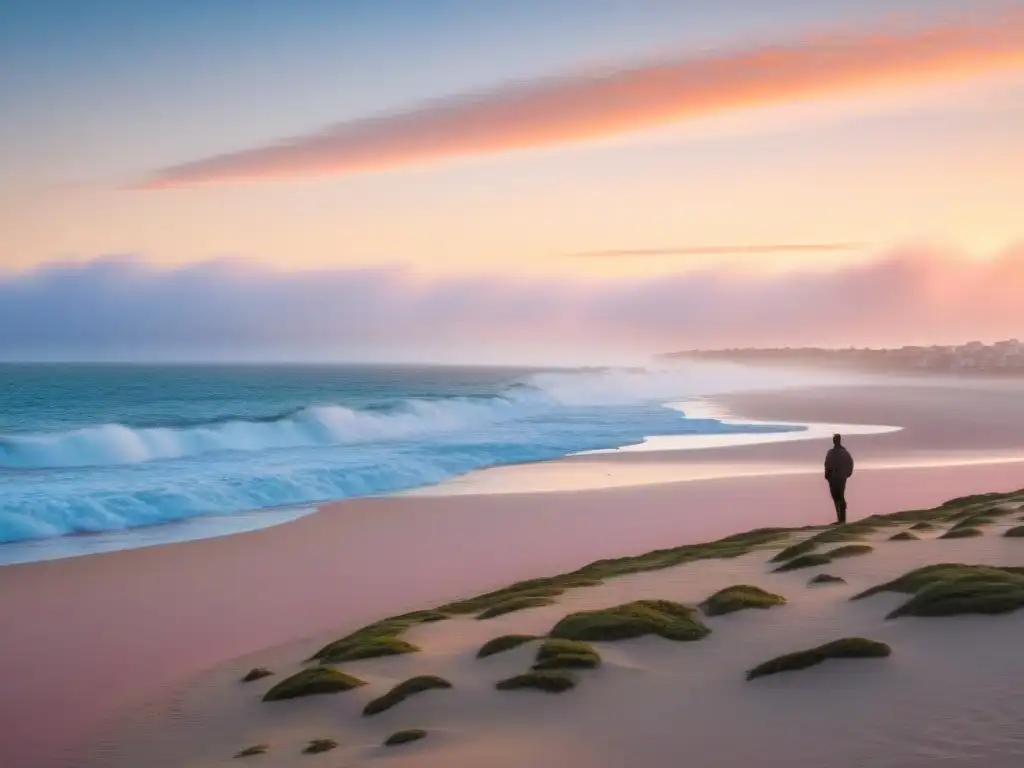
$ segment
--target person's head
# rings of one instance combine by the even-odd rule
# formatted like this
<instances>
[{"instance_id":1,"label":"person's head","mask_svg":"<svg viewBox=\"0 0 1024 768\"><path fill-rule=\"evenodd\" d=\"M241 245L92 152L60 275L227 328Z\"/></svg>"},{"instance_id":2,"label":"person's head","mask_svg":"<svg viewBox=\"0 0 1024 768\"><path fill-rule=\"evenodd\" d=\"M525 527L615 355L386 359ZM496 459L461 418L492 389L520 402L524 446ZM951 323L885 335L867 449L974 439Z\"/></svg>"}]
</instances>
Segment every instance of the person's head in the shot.
<instances>
[{"instance_id":1,"label":"person's head","mask_svg":"<svg viewBox=\"0 0 1024 768\"><path fill-rule=\"evenodd\" d=\"M833 442L834 446L839 447L841 444L841 435L837 433L833 435Z\"/></svg>"}]
</instances>

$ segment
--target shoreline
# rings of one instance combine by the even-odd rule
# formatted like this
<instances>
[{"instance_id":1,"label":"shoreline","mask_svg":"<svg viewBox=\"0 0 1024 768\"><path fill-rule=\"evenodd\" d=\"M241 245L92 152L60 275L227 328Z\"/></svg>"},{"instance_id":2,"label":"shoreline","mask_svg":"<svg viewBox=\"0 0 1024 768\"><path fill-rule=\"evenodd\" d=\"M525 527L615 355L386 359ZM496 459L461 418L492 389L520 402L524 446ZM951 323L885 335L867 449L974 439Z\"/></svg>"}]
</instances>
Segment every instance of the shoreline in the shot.
<instances>
[{"instance_id":1,"label":"shoreline","mask_svg":"<svg viewBox=\"0 0 1024 768\"><path fill-rule=\"evenodd\" d=\"M315 512L316 505L290 505L255 509L244 513L200 516L169 523L159 523L120 530L71 534L45 538L28 539L0 544L0 569L6 566L93 556L103 554L237 535L285 524Z\"/></svg>"},{"instance_id":2,"label":"shoreline","mask_svg":"<svg viewBox=\"0 0 1024 768\"><path fill-rule=\"evenodd\" d=\"M684 413L689 420L715 419L726 425L782 428L773 431L753 432L721 432L647 436L640 442L614 448L583 451L544 461L534 461L488 467L452 477L437 483L387 495L404 498L449 497L456 496L562 492L677 483L781 474L805 474L816 470L804 465L766 462L700 462L691 467L690 459L706 454L709 450L748 447L764 449L777 444L828 439L837 431L857 435L878 435L901 431L901 426L865 424L845 424L811 421L761 420L733 414L712 395L697 399L665 403L664 407ZM657 454L660 458L652 461L622 462L619 458L634 454ZM1024 452L1011 460L1024 461Z\"/></svg>"},{"instance_id":3,"label":"shoreline","mask_svg":"<svg viewBox=\"0 0 1024 768\"><path fill-rule=\"evenodd\" d=\"M716 444L718 435L652 437L643 443L614 450L583 452L550 461L487 468L398 495L410 498L441 498L459 496L494 496L510 493L559 492L784 475L817 475L833 431L842 431L855 454L858 471L1012 465L1024 462L1024 396L1012 389L974 391L942 387L873 384L853 387L808 387L799 389L714 395L701 399L698 414L749 424L804 425L812 428L804 432L783 432L721 436L734 440L724 445ZM964 400L971 402L966 410L961 407Z\"/></svg>"},{"instance_id":4,"label":"shoreline","mask_svg":"<svg viewBox=\"0 0 1024 768\"><path fill-rule=\"evenodd\" d=\"M400 496L446 496L460 491L464 484L474 489L478 481L488 484L492 477L504 477L503 472L511 471L515 482L522 480L521 473L540 475L547 472L549 466L560 467L561 462L583 456L600 456L649 451L690 451L816 439L841 428L853 434L880 434L901 429L897 426L828 424L797 422L782 423L736 417L716 405L713 397L665 403L664 407L694 420L713 419L730 426L780 428L761 432L724 432L647 436L640 442L612 448L583 451L545 460L507 463L486 467L413 488L321 502L317 504L300 504L255 509L238 513L192 517L169 523L0 543L0 568L9 565L77 557L234 535L284 524L313 513L322 506L361 499ZM662 482L748 476L772 472L770 466L760 471L719 469L713 472L696 472L685 478L659 477L652 482ZM594 483L584 480L582 485L574 485L572 489L610 487L599 482ZM627 484L647 484L653 480L648 478ZM560 490L540 486L536 491Z\"/></svg>"},{"instance_id":5,"label":"shoreline","mask_svg":"<svg viewBox=\"0 0 1024 768\"><path fill-rule=\"evenodd\" d=\"M486 467L410 489L328 501L319 504L261 508L242 513L195 517L172 523L0 544L0 567L72 558L237 535L290 523L325 506L374 498L408 498L515 493L547 493L786 474L815 474L815 462L781 453L777 460L759 462L742 456L740 461L725 460L737 455L732 449L824 440L837 431L849 436L884 435L904 430L903 426L862 423L842 423L774 417L780 402L792 406L792 393L842 389L832 386L735 394L713 395L664 404L666 408L685 412L688 419L716 419L730 425L794 428L780 431L647 436L640 442L614 448L583 451L548 460L519 462ZM1024 450L991 450L921 452L870 460L859 465L864 469L930 468L1024 462ZM872 385L891 393L891 386ZM871 387L862 385L855 389L860 393Z\"/></svg>"},{"instance_id":6,"label":"shoreline","mask_svg":"<svg viewBox=\"0 0 1024 768\"><path fill-rule=\"evenodd\" d=\"M848 435L881 435L904 430L899 424L900 413L891 414L885 425L871 421L867 412L849 424L821 420L823 406L814 404L793 411L794 400L806 393L848 393L853 400L870 391L883 391L887 397L902 391L941 393L947 398L959 396L962 390L945 382L875 382L853 386L815 385L788 389L719 394L665 403L666 408L682 411L691 419L713 418L728 424L790 428L782 431L648 436L640 442L614 448L583 451L547 460L495 465L409 489L311 504L256 509L241 513L201 516L174 522L110 531L0 543L0 567L177 543L238 534L282 524L314 512L317 507L366 498L508 493L512 487L529 488L532 493L754 476L779 473L813 473L816 459L788 444L821 440L836 430ZM934 433L913 439L914 446L903 446L863 465L867 468L932 467L1024 461L1024 449L1001 438L999 446L971 442L970 449L921 450L920 444L938 445ZM776 445L773 461L765 463L732 449ZM617 462L586 469L583 460L615 456ZM1005 398L1007 389L997 386L985 389L988 397ZM635 466L628 469L622 460L646 463L643 472ZM836 406L834 395L825 410ZM847 402L839 410L850 410Z\"/></svg>"},{"instance_id":7,"label":"shoreline","mask_svg":"<svg viewBox=\"0 0 1024 768\"><path fill-rule=\"evenodd\" d=\"M817 476L790 474L548 493L475 497L382 497L334 503L293 522L238 535L0 568L0 588L6 595L3 624L15 629L0 636L0 663L6 684L0 717L20 739L0 746L0 763L46 768L80 762L87 741L100 749L116 740L118 718L144 702L164 702L197 674L266 648L351 629L384 616L457 598L527 578L565 571L603 557L613 557L713 538L764 525L798 527L830 518L830 504ZM868 460L896 455L979 451L986 442L994 453L1019 449L1024 410L1020 396L1000 423L989 423L990 397L957 393L963 413L936 433L936 402L911 396L920 407L905 410L906 393L889 393L891 407L909 417L903 431L860 438L854 452ZM973 492L1014 491L1024 484L1024 468L1016 462L932 468L864 469L851 485L851 519L935 504ZM779 419L810 403L827 419L857 422L857 402L840 399L840 408L805 392L756 395L760 403L720 397L734 412ZM821 444L811 441L686 452L686 462L820 462ZM619 464L664 462L663 451L607 457ZM92 607L100 596L110 604L110 615L98 624ZM887 410L871 404L886 397L868 393L866 410L879 414ZM76 638L76 659L61 651L68 636ZM686 509L711 511L715 514L680 514ZM982 425L971 432L957 421ZM585 458L559 460L567 466Z\"/></svg>"}]
</instances>

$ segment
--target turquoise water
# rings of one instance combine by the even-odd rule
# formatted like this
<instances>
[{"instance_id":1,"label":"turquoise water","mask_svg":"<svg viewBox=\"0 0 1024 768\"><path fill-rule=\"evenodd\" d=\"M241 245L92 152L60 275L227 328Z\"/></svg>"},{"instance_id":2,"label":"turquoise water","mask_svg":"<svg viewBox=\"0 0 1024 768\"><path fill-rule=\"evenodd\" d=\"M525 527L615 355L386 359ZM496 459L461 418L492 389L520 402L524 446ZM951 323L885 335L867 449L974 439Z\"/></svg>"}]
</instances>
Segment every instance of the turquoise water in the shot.
<instances>
[{"instance_id":1,"label":"turquoise water","mask_svg":"<svg viewBox=\"0 0 1024 768\"><path fill-rule=\"evenodd\" d=\"M670 400L737 387L727 374L711 369L550 371L484 368L348 366L165 366L0 364L0 543L132 529L375 494L413 488L486 466L550 459L580 451L634 444L647 435L728 432L781 431L786 427L727 425L711 419L692 419L663 405Z\"/></svg>"}]
</instances>

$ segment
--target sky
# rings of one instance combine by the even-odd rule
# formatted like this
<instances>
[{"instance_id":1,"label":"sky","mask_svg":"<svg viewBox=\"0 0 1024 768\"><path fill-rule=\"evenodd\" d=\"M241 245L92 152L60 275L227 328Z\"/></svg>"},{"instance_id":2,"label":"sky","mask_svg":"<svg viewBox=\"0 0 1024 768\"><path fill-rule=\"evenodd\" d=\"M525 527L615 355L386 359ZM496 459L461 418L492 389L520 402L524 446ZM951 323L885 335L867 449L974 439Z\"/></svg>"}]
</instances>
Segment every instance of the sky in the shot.
<instances>
[{"instance_id":1,"label":"sky","mask_svg":"<svg viewBox=\"0 0 1024 768\"><path fill-rule=\"evenodd\" d=\"M301 0L185 0L161 4L119 0L0 1L0 357L34 359L275 357L517 362L726 345L948 343L1024 332L1024 141L1024 0L719 0Z\"/></svg>"}]
</instances>

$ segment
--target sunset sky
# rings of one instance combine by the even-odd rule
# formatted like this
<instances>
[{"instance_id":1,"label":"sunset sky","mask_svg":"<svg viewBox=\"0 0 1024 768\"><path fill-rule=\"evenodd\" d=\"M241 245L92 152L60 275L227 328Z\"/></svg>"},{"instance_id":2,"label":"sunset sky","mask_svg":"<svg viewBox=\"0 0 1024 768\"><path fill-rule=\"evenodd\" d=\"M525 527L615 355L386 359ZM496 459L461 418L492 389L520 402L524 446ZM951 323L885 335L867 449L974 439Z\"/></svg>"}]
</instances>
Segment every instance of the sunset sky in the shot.
<instances>
[{"instance_id":1,"label":"sunset sky","mask_svg":"<svg viewBox=\"0 0 1024 768\"><path fill-rule=\"evenodd\" d=\"M726 344L946 342L1024 332L1024 2L969 0L517 0L180 0L173 2L37 0L3 6L0 39L0 357L230 357L289 356L335 359L460 359L549 358L566 349L638 352Z\"/></svg>"}]
</instances>

